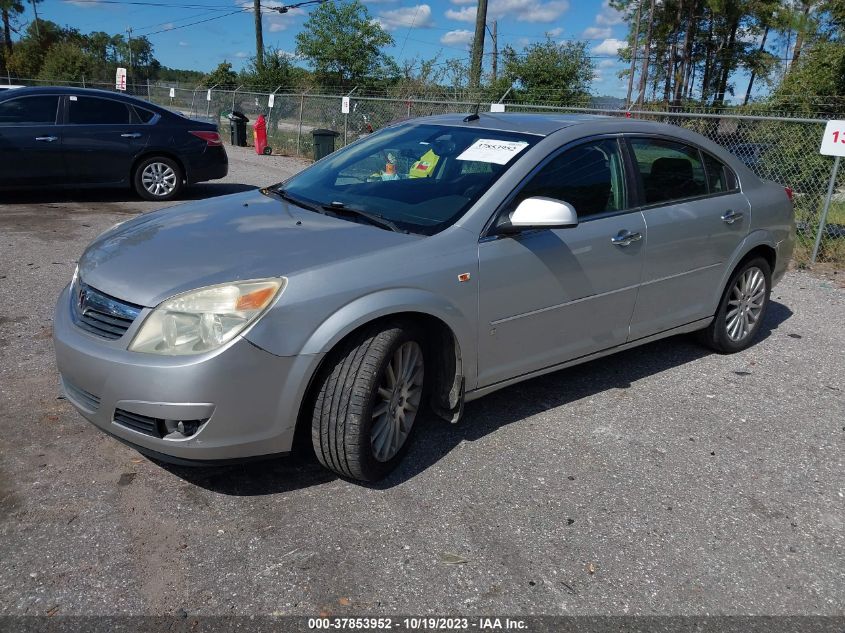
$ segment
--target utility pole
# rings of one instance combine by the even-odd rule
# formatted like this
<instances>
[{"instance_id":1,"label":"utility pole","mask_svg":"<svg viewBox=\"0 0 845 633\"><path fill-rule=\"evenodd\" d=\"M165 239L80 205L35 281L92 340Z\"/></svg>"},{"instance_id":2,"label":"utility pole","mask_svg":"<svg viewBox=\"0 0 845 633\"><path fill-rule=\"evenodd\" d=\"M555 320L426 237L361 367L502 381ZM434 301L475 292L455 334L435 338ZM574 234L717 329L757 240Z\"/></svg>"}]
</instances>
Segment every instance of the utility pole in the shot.
<instances>
[{"instance_id":1,"label":"utility pole","mask_svg":"<svg viewBox=\"0 0 845 633\"><path fill-rule=\"evenodd\" d=\"M31 0L33 8L35 20L34 19L35 25L36 35L40 40L40 32L38 19L37 8L37 0Z\"/></svg>"},{"instance_id":2,"label":"utility pole","mask_svg":"<svg viewBox=\"0 0 845 633\"><path fill-rule=\"evenodd\" d=\"M631 49L631 61L628 81L626 103L629 110L632 105L631 100L632 96L633 82L636 66L638 47L641 11L641 6L642 0L638 0L635 21L636 27Z\"/></svg>"},{"instance_id":3,"label":"utility pole","mask_svg":"<svg viewBox=\"0 0 845 633\"><path fill-rule=\"evenodd\" d=\"M478 89L480 85L484 43L486 26L487 4L487 0L478 0L478 4L474 37L471 56L470 75L470 79L469 83L471 89Z\"/></svg>"},{"instance_id":4,"label":"utility pole","mask_svg":"<svg viewBox=\"0 0 845 633\"><path fill-rule=\"evenodd\" d=\"M132 70L133 65L132 50L131 46L132 40L132 27L127 27L126 32L128 36L128 52L129 60L128 73L127 73L130 78L134 77L134 74Z\"/></svg>"},{"instance_id":5,"label":"utility pole","mask_svg":"<svg viewBox=\"0 0 845 633\"><path fill-rule=\"evenodd\" d=\"M258 70L262 70L264 65L263 54L263 37L261 7L260 0L253 0L254 4L254 17L256 46L256 66Z\"/></svg>"}]
</instances>

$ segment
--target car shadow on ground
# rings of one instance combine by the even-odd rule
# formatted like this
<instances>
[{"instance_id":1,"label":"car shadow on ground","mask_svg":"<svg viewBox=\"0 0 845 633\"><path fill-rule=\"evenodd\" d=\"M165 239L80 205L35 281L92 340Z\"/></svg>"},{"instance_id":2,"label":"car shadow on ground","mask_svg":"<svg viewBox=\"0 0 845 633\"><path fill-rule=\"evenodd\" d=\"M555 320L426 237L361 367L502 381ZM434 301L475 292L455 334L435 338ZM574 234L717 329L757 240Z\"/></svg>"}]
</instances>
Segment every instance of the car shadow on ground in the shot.
<instances>
[{"instance_id":1,"label":"car shadow on ground","mask_svg":"<svg viewBox=\"0 0 845 633\"><path fill-rule=\"evenodd\" d=\"M384 480L368 486L375 489L388 489L403 483L435 464L462 442L476 441L503 427L542 412L590 397L610 389L626 389L640 379L667 371L714 353L696 342L691 335L673 337L556 372L514 385L467 404L463 419L457 424L448 424L429 414L420 420L414 442L400 466ZM311 452L306 441L302 441L290 457L228 466L191 468L160 464L167 470L191 483L220 494L243 496L278 494L335 480L337 476L320 466ZM772 301L755 345L759 345L792 316L792 311L782 304Z\"/></svg>"},{"instance_id":2,"label":"car shadow on ground","mask_svg":"<svg viewBox=\"0 0 845 633\"><path fill-rule=\"evenodd\" d=\"M253 190L256 186L237 183L218 183L211 182L192 185L186 188L179 197L173 200L158 203L142 199L133 191L128 188L80 189L54 189L3 191L3 204L38 204L64 202L98 203L131 202L147 204L160 204L166 206L177 204L184 201L199 200ZM131 209L126 209L127 212L136 212Z\"/></svg>"}]
</instances>

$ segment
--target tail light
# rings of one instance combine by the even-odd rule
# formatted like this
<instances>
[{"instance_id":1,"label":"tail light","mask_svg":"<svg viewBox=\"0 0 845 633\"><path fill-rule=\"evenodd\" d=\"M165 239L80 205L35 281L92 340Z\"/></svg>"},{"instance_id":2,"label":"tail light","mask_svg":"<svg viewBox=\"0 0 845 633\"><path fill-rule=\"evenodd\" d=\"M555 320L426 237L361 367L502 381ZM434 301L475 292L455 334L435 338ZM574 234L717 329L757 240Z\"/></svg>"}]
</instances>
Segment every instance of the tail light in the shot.
<instances>
[{"instance_id":1,"label":"tail light","mask_svg":"<svg viewBox=\"0 0 845 633\"><path fill-rule=\"evenodd\" d=\"M189 131L189 134L193 135L205 141L208 146L218 146L222 145L222 139L217 131Z\"/></svg>"},{"instance_id":2,"label":"tail light","mask_svg":"<svg viewBox=\"0 0 845 633\"><path fill-rule=\"evenodd\" d=\"M794 202L794 194L793 189L789 187L785 187L785 192L787 196L791 203Z\"/></svg>"}]
</instances>

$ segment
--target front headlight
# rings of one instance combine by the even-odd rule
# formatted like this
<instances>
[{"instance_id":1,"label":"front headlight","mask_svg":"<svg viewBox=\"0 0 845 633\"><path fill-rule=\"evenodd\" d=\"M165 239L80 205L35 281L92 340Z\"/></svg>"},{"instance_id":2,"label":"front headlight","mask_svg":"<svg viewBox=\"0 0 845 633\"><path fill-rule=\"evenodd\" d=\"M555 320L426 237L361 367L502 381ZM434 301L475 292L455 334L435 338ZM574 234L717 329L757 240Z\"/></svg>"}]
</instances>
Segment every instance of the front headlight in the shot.
<instances>
[{"instance_id":1,"label":"front headlight","mask_svg":"<svg viewBox=\"0 0 845 633\"><path fill-rule=\"evenodd\" d=\"M285 289L287 278L279 278L236 282L206 287L175 296L163 302L150 313L139 329L129 347L131 351L168 355L181 355L196 354L212 350L230 341L259 317Z\"/></svg>"}]
</instances>

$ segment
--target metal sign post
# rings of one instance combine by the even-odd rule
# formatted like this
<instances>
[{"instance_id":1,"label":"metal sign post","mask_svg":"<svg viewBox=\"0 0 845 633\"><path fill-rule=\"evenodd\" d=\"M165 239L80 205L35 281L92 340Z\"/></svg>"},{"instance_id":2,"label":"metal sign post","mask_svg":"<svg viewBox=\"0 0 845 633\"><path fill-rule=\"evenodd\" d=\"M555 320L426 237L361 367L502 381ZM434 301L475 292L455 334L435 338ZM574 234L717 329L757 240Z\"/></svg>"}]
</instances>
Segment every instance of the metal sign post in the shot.
<instances>
[{"instance_id":1,"label":"metal sign post","mask_svg":"<svg viewBox=\"0 0 845 633\"><path fill-rule=\"evenodd\" d=\"M821 144L820 151L821 155L835 156L830 179L820 219L813 250L810 259L810 265L815 264L824 231L832 197L835 188L841 156L845 156L845 120L829 120L826 125Z\"/></svg>"},{"instance_id":2,"label":"metal sign post","mask_svg":"<svg viewBox=\"0 0 845 633\"><path fill-rule=\"evenodd\" d=\"M820 247L821 239L825 229L827 216L829 211L832 196L835 186L841 157L838 154L835 159L820 219L814 246L810 260L811 265L815 263L818 253Z\"/></svg>"}]
</instances>

